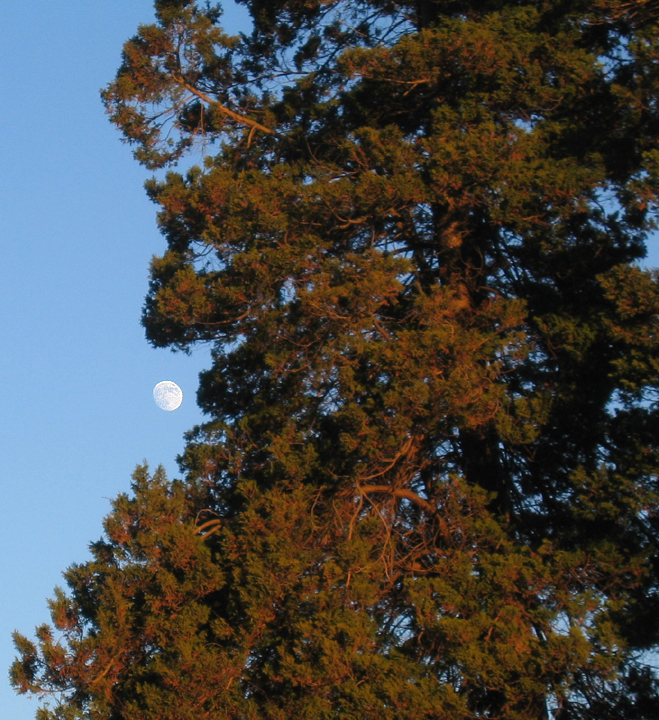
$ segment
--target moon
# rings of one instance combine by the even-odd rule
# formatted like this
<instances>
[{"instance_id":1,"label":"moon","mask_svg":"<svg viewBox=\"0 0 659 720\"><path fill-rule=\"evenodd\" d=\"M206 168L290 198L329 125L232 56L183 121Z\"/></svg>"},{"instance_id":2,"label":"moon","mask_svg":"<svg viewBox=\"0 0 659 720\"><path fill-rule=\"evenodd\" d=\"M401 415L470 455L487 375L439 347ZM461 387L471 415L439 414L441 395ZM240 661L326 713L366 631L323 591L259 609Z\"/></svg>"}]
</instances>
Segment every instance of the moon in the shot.
<instances>
[{"instance_id":1,"label":"moon","mask_svg":"<svg viewBox=\"0 0 659 720\"><path fill-rule=\"evenodd\" d=\"M176 410L181 404L183 396L181 388L175 383L171 381L161 381L154 387L153 396L156 403L162 410L171 411Z\"/></svg>"}]
</instances>

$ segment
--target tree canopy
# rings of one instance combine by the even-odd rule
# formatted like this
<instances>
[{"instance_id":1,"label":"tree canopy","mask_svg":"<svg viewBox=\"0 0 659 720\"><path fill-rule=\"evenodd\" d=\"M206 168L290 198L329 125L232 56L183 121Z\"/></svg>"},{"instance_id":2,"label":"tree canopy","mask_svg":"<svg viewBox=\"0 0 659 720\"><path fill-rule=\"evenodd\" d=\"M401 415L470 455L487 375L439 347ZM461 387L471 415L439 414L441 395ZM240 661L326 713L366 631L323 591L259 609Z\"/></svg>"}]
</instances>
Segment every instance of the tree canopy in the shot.
<instances>
[{"instance_id":1,"label":"tree canopy","mask_svg":"<svg viewBox=\"0 0 659 720\"><path fill-rule=\"evenodd\" d=\"M51 604L53 627L38 627L36 643L18 634L12 681L18 691L58 696L58 703L40 711L40 720L200 720L212 719L460 720L649 720L658 716L659 684L651 662L659 641L659 404L659 274L640 265L656 217L659 182L659 4L651 0L243 0L253 19L252 33L229 37L221 28L221 8L185 0L156 0L156 20L127 42L117 77L102 94L109 114L144 165L153 170L177 166L147 183L168 247L153 261L142 323L152 345L186 351L198 343L212 343L212 366L200 376L198 400L209 421L189 432L179 482L138 467L132 496L119 496L89 563L72 566Z\"/></svg>"}]
</instances>

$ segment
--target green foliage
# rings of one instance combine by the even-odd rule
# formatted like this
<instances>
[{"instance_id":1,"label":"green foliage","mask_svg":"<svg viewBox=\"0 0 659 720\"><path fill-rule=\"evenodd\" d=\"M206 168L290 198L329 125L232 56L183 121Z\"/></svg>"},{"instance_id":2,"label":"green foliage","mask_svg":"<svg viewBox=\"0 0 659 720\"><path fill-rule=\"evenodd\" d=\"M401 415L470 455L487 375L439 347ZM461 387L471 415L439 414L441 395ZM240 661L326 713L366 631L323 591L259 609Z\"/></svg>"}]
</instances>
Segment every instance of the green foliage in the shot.
<instances>
[{"instance_id":1,"label":"green foliage","mask_svg":"<svg viewBox=\"0 0 659 720\"><path fill-rule=\"evenodd\" d=\"M220 10L192 2L156 2L157 21L127 43L118 76L102 95L110 114L147 168L171 166L195 146L204 152L203 164L147 183L168 248L153 261L143 321L152 344L186 351L197 342L213 343L213 366L202 374L198 399L210 421L188 433L180 483L138 469L132 498L119 497L91 562L66 572L69 594L58 592L51 606L54 628L38 628L36 644L19 635L12 681L19 692L60 694L60 703L42 719L348 719L651 720L659 709L658 682L646 660L659 643L658 452L659 276L637 267L656 216L659 175L659 13L654 2L388 0L245 0L255 22L251 36L229 37L222 32Z\"/></svg>"}]
</instances>

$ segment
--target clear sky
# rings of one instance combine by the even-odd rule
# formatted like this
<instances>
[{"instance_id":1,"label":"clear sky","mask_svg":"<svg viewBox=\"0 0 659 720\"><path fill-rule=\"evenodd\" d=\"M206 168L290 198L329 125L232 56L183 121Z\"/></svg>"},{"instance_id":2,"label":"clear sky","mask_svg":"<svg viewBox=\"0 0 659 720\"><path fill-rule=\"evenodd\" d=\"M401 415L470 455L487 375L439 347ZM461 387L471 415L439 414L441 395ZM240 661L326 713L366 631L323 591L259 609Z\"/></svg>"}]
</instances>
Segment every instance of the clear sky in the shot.
<instances>
[{"instance_id":1,"label":"clear sky","mask_svg":"<svg viewBox=\"0 0 659 720\"><path fill-rule=\"evenodd\" d=\"M0 0L0 218L0 376L2 383L0 410L0 718L33 720L36 703L13 695L6 677L14 653L9 634L15 629L32 636L34 626L48 620L46 601L67 565L86 560L88 543L99 538L110 499L129 488L130 476L137 463L164 464L171 476L176 475L175 457L183 448L182 434L203 419L195 405L198 371L209 365L206 350L187 356L149 348L139 323L150 257L165 247L155 225L155 209L141 188L149 174L135 162L104 114L98 92L116 73L122 43L153 16L151 0ZM150 393L160 380L177 381L184 393L183 405L171 414L157 408ZM226 26L231 32L246 27L246 13L227 2ZM659 264L654 241L653 264Z\"/></svg>"},{"instance_id":2,"label":"clear sky","mask_svg":"<svg viewBox=\"0 0 659 720\"><path fill-rule=\"evenodd\" d=\"M136 163L103 112L98 90L115 76L123 42L154 16L150 0L0 0L0 376L2 383L0 419L0 718L33 720L37 703L16 696L8 685L7 672L14 655L10 634L15 628L32 637L34 626L49 619L46 603L67 565L87 559L87 545L100 537L111 498L128 489L134 466L146 459L151 466L162 464L176 476L175 456L183 450L183 433L203 419L195 404L198 371L209 365L206 350L187 356L149 347L139 321L148 280L149 259L165 247L155 224L155 209L141 187L150 173ZM161 380L177 381L184 393L183 405L173 413L160 410L152 399L152 387ZM246 27L246 14L226 4L226 28Z\"/></svg>"}]
</instances>

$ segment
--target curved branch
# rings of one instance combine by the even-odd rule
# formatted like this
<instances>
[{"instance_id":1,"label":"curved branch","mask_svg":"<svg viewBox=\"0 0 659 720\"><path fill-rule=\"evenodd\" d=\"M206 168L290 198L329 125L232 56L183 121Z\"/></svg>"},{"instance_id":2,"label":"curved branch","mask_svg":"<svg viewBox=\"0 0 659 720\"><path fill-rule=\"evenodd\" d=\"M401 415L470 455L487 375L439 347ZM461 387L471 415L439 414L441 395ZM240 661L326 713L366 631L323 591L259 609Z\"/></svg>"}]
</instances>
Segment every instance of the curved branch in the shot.
<instances>
[{"instance_id":1,"label":"curved branch","mask_svg":"<svg viewBox=\"0 0 659 720\"><path fill-rule=\"evenodd\" d=\"M224 114L239 123L253 129L257 129L267 134L278 137L280 136L277 132L253 120L233 111L218 101L214 100L185 81L183 77L178 75L173 74L172 77L176 82L191 93L210 105L218 109Z\"/></svg>"},{"instance_id":2,"label":"curved branch","mask_svg":"<svg viewBox=\"0 0 659 720\"><path fill-rule=\"evenodd\" d=\"M205 522L202 524L195 527L195 534L202 534L211 527L210 531L204 534L204 537L206 537L219 529L222 523L222 519L216 518Z\"/></svg>"},{"instance_id":3,"label":"curved branch","mask_svg":"<svg viewBox=\"0 0 659 720\"><path fill-rule=\"evenodd\" d=\"M438 511L432 504L422 498L414 492L408 489L397 489L387 485L370 485L366 486L357 486L357 490L361 496L373 493L388 494L397 497L407 499L411 501L430 515L435 515Z\"/></svg>"}]
</instances>

